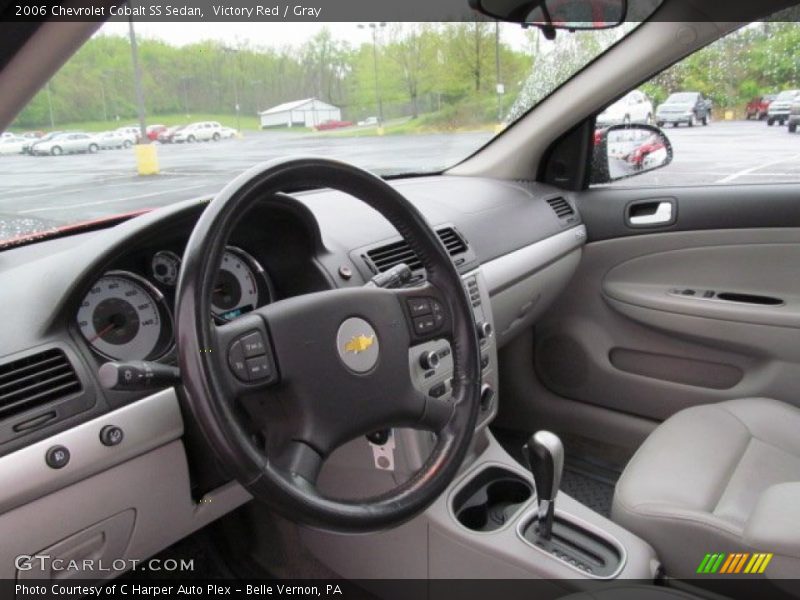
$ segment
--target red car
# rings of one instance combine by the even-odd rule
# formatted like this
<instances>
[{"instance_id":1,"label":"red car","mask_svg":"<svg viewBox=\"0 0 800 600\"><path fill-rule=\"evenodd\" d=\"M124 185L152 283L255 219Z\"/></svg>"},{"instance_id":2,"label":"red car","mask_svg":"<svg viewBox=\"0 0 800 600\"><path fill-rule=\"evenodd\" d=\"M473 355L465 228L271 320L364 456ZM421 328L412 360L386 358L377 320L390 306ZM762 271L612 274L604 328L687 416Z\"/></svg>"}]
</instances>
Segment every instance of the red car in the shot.
<instances>
[{"instance_id":1,"label":"red car","mask_svg":"<svg viewBox=\"0 0 800 600\"><path fill-rule=\"evenodd\" d=\"M658 135L654 135L644 143L632 151L629 155L625 157L628 163L632 165L637 170L642 170L648 157L659 151L666 151L666 146Z\"/></svg>"},{"instance_id":2,"label":"red car","mask_svg":"<svg viewBox=\"0 0 800 600\"><path fill-rule=\"evenodd\" d=\"M161 133L167 130L167 126L158 124L159 125L151 125L146 128L146 134L148 138L152 141L156 141Z\"/></svg>"},{"instance_id":3,"label":"red car","mask_svg":"<svg viewBox=\"0 0 800 600\"><path fill-rule=\"evenodd\" d=\"M764 96L756 97L747 104L746 109L746 117L749 121L752 118L756 118L757 120L761 120L767 117L768 110L769 106L776 96L775 94L770 94Z\"/></svg>"},{"instance_id":4,"label":"red car","mask_svg":"<svg viewBox=\"0 0 800 600\"><path fill-rule=\"evenodd\" d=\"M349 127L353 125L353 121L329 120L316 126L316 130L320 131L341 128L345 127Z\"/></svg>"}]
</instances>

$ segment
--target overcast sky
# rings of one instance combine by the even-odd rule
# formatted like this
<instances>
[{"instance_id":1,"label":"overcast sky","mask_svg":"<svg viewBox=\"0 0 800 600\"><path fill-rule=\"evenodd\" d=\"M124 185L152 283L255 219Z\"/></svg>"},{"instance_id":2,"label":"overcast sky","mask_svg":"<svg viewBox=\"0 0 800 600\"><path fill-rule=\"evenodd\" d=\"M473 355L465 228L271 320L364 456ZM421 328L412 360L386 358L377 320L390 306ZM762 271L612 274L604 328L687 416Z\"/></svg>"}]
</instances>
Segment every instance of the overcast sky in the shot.
<instances>
[{"instance_id":1,"label":"overcast sky","mask_svg":"<svg viewBox=\"0 0 800 600\"><path fill-rule=\"evenodd\" d=\"M295 23L291 22L267 23L191 22L177 23L135 22L136 34L143 38L156 38L176 46L180 46L203 40L213 39L231 44L248 41L255 46L279 47L298 44L310 38L326 26L335 38L347 40L354 46L371 41L371 32L367 29L359 29L356 23L327 22L315 23ZM527 45L525 33L521 27L504 23L501 27L501 36L504 42L521 49ZM108 22L100 29L99 34L128 35L128 23L123 22Z\"/></svg>"}]
</instances>

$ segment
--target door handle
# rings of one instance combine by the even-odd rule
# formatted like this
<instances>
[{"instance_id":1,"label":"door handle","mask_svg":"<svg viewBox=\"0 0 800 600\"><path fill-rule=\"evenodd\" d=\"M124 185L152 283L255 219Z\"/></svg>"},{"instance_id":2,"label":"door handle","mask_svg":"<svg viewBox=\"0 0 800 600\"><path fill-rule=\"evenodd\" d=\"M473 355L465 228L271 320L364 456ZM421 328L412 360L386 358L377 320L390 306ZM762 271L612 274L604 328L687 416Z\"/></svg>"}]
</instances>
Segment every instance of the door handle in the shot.
<instances>
[{"instance_id":1,"label":"door handle","mask_svg":"<svg viewBox=\"0 0 800 600\"><path fill-rule=\"evenodd\" d=\"M627 212L627 220L629 225L635 227L643 227L664 225L673 223L675 219L675 201L670 199L655 201L646 201L629 205Z\"/></svg>"}]
</instances>

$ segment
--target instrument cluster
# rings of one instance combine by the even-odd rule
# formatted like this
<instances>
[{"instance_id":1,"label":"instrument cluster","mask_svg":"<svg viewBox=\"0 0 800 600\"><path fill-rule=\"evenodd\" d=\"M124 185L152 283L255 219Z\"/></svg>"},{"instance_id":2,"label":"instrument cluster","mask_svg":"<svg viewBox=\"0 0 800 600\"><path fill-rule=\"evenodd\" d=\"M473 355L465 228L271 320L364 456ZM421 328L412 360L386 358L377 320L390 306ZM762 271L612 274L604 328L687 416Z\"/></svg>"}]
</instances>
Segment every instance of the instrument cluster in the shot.
<instances>
[{"instance_id":1,"label":"instrument cluster","mask_svg":"<svg viewBox=\"0 0 800 600\"><path fill-rule=\"evenodd\" d=\"M120 361L139 360L158 360L167 356L174 347L174 338L172 309L166 297L173 298L181 267L181 259L174 251L160 250L149 259L147 278L129 270L114 270L106 272L94 282L80 304L76 318L79 330L93 351L103 358ZM255 258L238 247L228 246L223 254L211 300L213 319L219 323L230 321L274 300L274 289L268 274Z\"/></svg>"}]
</instances>

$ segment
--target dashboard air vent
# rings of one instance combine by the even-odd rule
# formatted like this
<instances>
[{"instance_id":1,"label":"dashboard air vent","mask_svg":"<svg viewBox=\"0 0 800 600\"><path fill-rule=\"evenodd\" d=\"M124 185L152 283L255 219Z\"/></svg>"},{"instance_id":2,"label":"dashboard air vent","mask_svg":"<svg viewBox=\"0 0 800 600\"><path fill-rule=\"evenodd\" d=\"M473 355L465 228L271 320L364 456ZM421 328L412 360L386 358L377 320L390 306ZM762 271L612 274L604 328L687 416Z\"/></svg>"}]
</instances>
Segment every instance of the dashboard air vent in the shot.
<instances>
[{"instance_id":1,"label":"dashboard air vent","mask_svg":"<svg viewBox=\"0 0 800 600\"><path fill-rule=\"evenodd\" d=\"M571 205L562 197L547 199L547 202L556 214L559 219L564 219L575 214Z\"/></svg>"},{"instance_id":2,"label":"dashboard air vent","mask_svg":"<svg viewBox=\"0 0 800 600\"><path fill-rule=\"evenodd\" d=\"M58 349L52 349L0 365L0 419L4 419L75 393L82 389L81 384L72 366L63 352Z\"/></svg>"},{"instance_id":3,"label":"dashboard air vent","mask_svg":"<svg viewBox=\"0 0 800 600\"><path fill-rule=\"evenodd\" d=\"M373 271L383 272L404 261L412 270L422 269L422 263L404 239L396 242L368 250L366 256ZM467 244L455 229L447 227L437 230L437 234L449 253L451 257L466 252Z\"/></svg>"}]
</instances>

